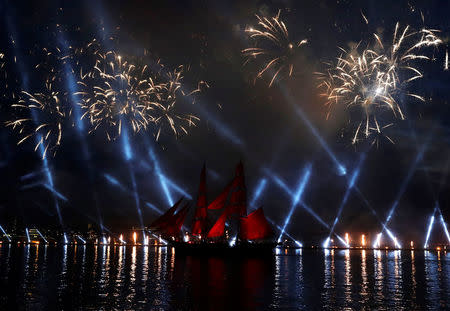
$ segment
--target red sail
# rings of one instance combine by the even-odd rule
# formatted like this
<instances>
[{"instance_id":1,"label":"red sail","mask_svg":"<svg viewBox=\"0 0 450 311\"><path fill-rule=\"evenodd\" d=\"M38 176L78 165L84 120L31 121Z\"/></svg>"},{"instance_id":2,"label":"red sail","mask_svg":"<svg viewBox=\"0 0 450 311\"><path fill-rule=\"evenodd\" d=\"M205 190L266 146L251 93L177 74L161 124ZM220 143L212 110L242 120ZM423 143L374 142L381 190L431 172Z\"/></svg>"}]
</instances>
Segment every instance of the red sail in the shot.
<instances>
[{"instance_id":1,"label":"red sail","mask_svg":"<svg viewBox=\"0 0 450 311\"><path fill-rule=\"evenodd\" d=\"M231 190L231 196L229 210L230 208L230 214L235 213L242 217L246 216L247 212L246 203L246 191L244 175L243 170L243 165L241 161L236 168L236 175L233 182L233 186Z\"/></svg>"},{"instance_id":2,"label":"red sail","mask_svg":"<svg viewBox=\"0 0 450 311\"><path fill-rule=\"evenodd\" d=\"M197 201L197 206L194 217L194 221L192 229L192 234L195 236L199 236L204 232L206 223L207 213L206 187L206 169L204 165L200 177L200 182Z\"/></svg>"},{"instance_id":3,"label":"red sail","mask_svg":"<svg viewBox=\"0 0 450 311\"><path fill-rule=\"evenodd\" d=\"M170 222L183 198L182 198L178 201L168 210L161 216L154 221L150 226L150 228L157 229L165 224L165 223Z\"/></svg>"},{"instance_id":4,"label":"red sail","mask_svg":"<svg viewBox=\"0 0 450 311\"><path fill-rule=\"evenodd\" d=\"M218 196L208 205L208 209L210 209L214 210L223 208L228 197L229 192L233 184L233 181L229 183L219 196Z\"/></svg>"},{"instance_id":5,"label":"red sail","mask_svg":"<svg viewBox=\"0 0 450 311\"><path fill-rule=\"evenodd\" d=\"M163 230L164 233L169 236L176 237L179 235L182 226L186 217L187 213L189 209L189 204L187 204L173 217L171 222L167 224L167 225Z\"/></svg>"},{"instance_id":6,"label":"red sail","mask_svg":"<svg viewBox=\"0 0 450 311\"><path fill-rule=\"evenodd\" d=\"M225 209L221 216L220 216L216 222L210 230L207 236L209 238L215 238L222 237L224 234L225 224L228 217L228 209Z\"/></svg>"},{"instance_id":7,"label":"red sail","mask_svg":"<svg viewBox=\"0 0 450 311\"><path fill-rule=\"evenodd\" d=\"M240 224L240 238L243 240L255 240L269 238L273 233L272 229L265 217L262 208L260 207L246 217L241 217Z\"/></svg>"},{"instance_id":8,"label":"red sail","mask_svg":"<svg viewBox=\"0 0 450 311\"><path fill-rule=\"evenodd\" d=\"M244 175L243 170L243 165L241 161L236 168L236 172L235 177L228 185L219 197L216 198L208 207L208 209L216 209L220 208L224 206L229 192L231 192L231 196L229 205L227 206L222 214L210 230L207 237L212 238L220 237L224 235L225 224L229 216L236 214L240 216L246 216L246 192Z\"/></svg>"}]
</instances>

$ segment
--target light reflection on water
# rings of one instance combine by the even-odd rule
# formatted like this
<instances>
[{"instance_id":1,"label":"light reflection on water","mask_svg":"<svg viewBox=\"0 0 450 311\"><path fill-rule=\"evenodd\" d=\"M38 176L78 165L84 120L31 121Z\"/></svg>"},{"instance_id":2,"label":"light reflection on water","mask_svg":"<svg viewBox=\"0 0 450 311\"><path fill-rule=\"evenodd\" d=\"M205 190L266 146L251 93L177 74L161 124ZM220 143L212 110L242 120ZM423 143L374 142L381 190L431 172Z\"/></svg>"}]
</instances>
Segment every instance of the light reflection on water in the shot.
<instances>
[{"instance_id":1,"label":"light reflection on water","mask_svg":"<svg viewBox=\"0 0 450 311\"><path fill-rule=\"evenodd\" d=\"M260 257L238 256L188 256L177 254L173 248L149 246L142 247L130 246L37 246L23 245L19 246L1 245L0 250L0 310L30 309L45 310L59 309L102 310L234 310L318 309L329 310L391 310L450 309L450 254L445 252L348 250L300 250L280 251L272 256Z\"/></svg>"}]
</instances>

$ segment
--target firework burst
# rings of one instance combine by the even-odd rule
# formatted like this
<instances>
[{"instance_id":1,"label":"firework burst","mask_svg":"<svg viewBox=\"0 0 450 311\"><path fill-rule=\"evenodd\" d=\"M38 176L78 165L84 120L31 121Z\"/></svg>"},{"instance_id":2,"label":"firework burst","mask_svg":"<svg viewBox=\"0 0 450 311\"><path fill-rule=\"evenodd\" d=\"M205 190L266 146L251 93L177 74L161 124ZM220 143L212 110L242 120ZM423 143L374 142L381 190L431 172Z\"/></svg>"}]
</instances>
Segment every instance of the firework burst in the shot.
<instances>
[{"instance_id":1,"label":"firework burst","mask_svg":"<svg viewBox=\"0 0 450 311\"><path fill-rule=\"evenodd\" d=\"M0 107L10 100L14 100L16 98L16 94L14 92L11 88L10 82L10 78L8 75L7 64L6 59L6 55L1 52L0 53L0 89L1 87L0 94L0 99L3 101L0 103Z\"/></svg>"},{"instance_id":2,"label":"firework burst","mask_svg":"<svg viewBox=\"0 0 450 311\"><path fill-rule=\"evenodd\" d=\"M64 130L68 126L73 126L72 113L72 107L68 98L68 92L64 91L65 74L63 68L64 62L71 57L63 54L58 47L52 49L44 48L33 52L42 60L34 68L34 73L38 77L44 77L44 84L42 89L37 92L21 91L17 101L11 105L13 112L14 119L6 121L5 125L15 130L19 133L20 137L17 144L19 145L33 138L35 139L35 151L42 147L40 153L43 159L49 152L54 156L62 143Z\"/></svg>"},{"instance_id":3,"label":"firework burst","mask_svg":"<svg viewBox=\"0 0 450 311\"><path fill-rule=\"evenodd\" d=\"M246 30L250 38L254 39L255 43L255 47L245 48L242 52L246 59L246 63L253 60L258 59L263 63L255 78L261 78L265 73L269 73L271 77L269 88L275 80L282 72L286 72L289 77L293 74L294 66L294 58L299 48L307 43L306 39L296 42L291 40L287 27L280 17L280 10L276 16L269 18L257 16L258 23L256 27L251 27Z\"/></svg>"},{"instance_id":4,"label":"firework burst","mask_svg":"<svg viewBox=\"0 0 450 311\"><path fill-rule=\"evenodd\" d=\"M130 125L135 133L147 128L149 123L153 121L153 117L149 112L153 110L154 103L150 99L151 94L156 90L151 85L152 80L147 66L138 67L126 60L123 60L121 56L111 51L103 53L97 51L95 54L96 60L92 69L86 73L81 72L78 84L82 90L74 94L82 96L80 105L84 112L82 117L88 118L92 126L92 131L96 131L100 128L104 129L108 140L112 140L121 135L123 123Z\"/></svg>"},{"instance_id":5,"label":"firework burst","mask_svg":"<svg viewBox=\"0 0 450 311\"><path fill-rule=\"evenodd\" d=\"M318 86L325 89L322 95L326 97L329 108L328 118L333 108L350 110L351 117L356 114L357 118L352 143L355 144L360 138L376 137L394 123L384 123L386 112L391 120L398 119L405 120L405 115L402 108L404 101L399 102L400 95L406 95L411 100L425 102L424 97L408 91L408 85L413 81L423 77L420 67L421 61L430 60L430 57L424 54L424 47L435 47L443 43L436 34L437 30L423 29L416 31L412 30L407 26L401 29L397 22L391 44L384 44L380 35L374 34L374 42L361 51L360 44L352 51L348 52L342 49L343 53L325 74L319 74L322 82Z\"/></svg>"},{"instance_id":6,"label":"firework burst","mask_svg":"<svg viewBox=\"0 0 450 311\"><path fill-rule=\"evenodd\" d=\"M191 113L186 113L183 108L183 103L189 103L194 104L195 100L194 95L199 92L205 87L209 87L207 83L203 81L200 81L196 89L188 93L184 91L182 82L184 71L184 66L180 66L173 71L167 73L166 78L166 82L162 82L157 84L151 83L151 87L154 92L152 93L153 97L152 104L150 108L154 117L153 119L157 129L155 135L156 140L158 141L161 133L166 131L173 134L176 138L182 134L188 134L189 127L195 127L200 118Z\"/></svg>"},{"instance_id":7,"label":"firework burst","mask_svg":"<svg viewBox=\"0 0 450 311\"><path fill-rule=\"evenodd\" d=\"M61 144L63 135L63 129L71 115L72 111L71 107L67 105L66 98L68 94L61 94L60 92L53 90L53 81L47 80L45 84L45 88L42 92L36 93L29 93L22 90L21 98L18 103L12 105L19 117L13 120L6 122L6 126L10 127L18 131L21 137L17 144L20 145L34 136L36 142L35 151L42 145L43 149L42 156L44 159L49 151L54 155Z\"/></svg>"}]
</instances>

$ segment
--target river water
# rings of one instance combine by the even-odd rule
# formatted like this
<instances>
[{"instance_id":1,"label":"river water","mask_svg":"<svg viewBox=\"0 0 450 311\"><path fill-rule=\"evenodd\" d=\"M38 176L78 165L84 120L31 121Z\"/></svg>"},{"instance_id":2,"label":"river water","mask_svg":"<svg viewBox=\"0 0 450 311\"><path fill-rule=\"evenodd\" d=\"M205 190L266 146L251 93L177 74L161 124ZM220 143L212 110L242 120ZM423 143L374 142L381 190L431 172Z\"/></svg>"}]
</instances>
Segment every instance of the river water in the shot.
<instances>
[{"instance_id":1,"label":"river water","mask_svg":"<svg viewBox=\"0 0 450 311\"><path fill-rule=\"evenodd\" d=\"M450 310L450 253L440 252L404 251L340 250L327 251L310 249L275 252L273 256L259 257L243 256L190 256L177 254L173 248L160 247L104 246L15 246L1 245L0 250L0 310L234 310Z\"/></svg>"}]
</instances>

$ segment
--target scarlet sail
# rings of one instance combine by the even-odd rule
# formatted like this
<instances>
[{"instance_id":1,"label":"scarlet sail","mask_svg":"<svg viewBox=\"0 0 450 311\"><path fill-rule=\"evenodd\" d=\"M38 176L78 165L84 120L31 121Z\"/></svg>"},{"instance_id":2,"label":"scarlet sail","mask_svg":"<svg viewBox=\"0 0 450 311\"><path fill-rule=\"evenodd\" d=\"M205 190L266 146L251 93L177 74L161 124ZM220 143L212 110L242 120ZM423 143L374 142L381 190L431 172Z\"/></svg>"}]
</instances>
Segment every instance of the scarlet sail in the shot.
<instances>
[{"instance_id":1,"label":"scarlet sail","mask_svg":"<svg viewBox=\"0 0 450 311\"><path fill-rule=\"evenodd\" d=\"M224 210L224 211L213 226L208 233L207 237L210 238L215 238L222 237L224 234L225 224L229 215L228 214L228 210Z\"/></svg>"},{"instance_id":2,"label":"scarlet sail","mask_svg":"<svg viewBox=\"0 0 450 311\"><path fill-rule=\"evenodd\" d=\"M261 207L256 210L247 216L240 219L240 231L239 235L242 240L253 240L266 239L272 236L273 233L271 227L265 217Z\"/></svg>"},{"instance_id":3,"label":"scarlet sail","mask_svg":"<svg viewBox=\"0 0 450 311\"><path fill-rule=\"evenodd\" d=\"M243 165L241 161L236 168L236 175L232 183L231 195L229 209L229 213L231 214L235 213L242 217L242 216L246 216L247 212L246 203L246 192L245 181L243 171Z\"/></svg>"},{"instance_id":4,"label":"scarlet sail","mask_svg":"<svg viewBox=\"0 0 450 311\"><path fill-rule=\"evenodd\" d=\"M208 205L208 209L210 209L214 210L223 208L225 204L229 194L230 190L232 186L233 182L230 182L222 192Z\"/></svg>"},{"instance_id":5,"label":"scarlet sail","mask_svg":"<svg viewBox=\"0 0 450 311\"><path fill-rule=\"evenodd\" d=\"M245 182L243 172L243 166L240 162L236 168L236 174L233 180L229 184L226 188L226 196L224 195L225 191L220 195L221 199L214 201L220 202L221 207L225 206L226 200L228 196L229 191L231 195L229 203L225 208L225 209L219 218L210 230L208 234L208 238L215 238L223 236L225 232L225 225L229 217L233 215L244 216L246 215L246 193Z\"/></svg>"},{"instance_id":6,"label":"scarlet sail","mask_svg":"<svg viewBox=\"0 0 450 311\"><path fill-rule=\"evenodd\" d=\"M206 170L204 165L201 172L196 207L191 230L193 236L202 236L201 240L210 238L209 243L198 243L200 239L187 240L184 242L180 242L180 231L188 212L188 205L186 205L177 212L181 199L157 220L152 223L151 228L165 237L170 237L170 241L174 243L185 243L188 245L206 246L210 243L224 243L225 231L226 227L229 236L236 241L236 234L239 234L239 239L237 243L241 243L245 246L245 241L265 240L271 237L273 233L272 229L264 215L262 208L258 209L247 216L247 201L244 171L242 163L239 163L236 168L235 175L230 183L225 188L209 205L207 203ZM208 210L220 210L220 215L212 227L208 231L207 226ZM264 245L264 243L249 243L253 245L259 244Z\"/></svg>"},{"instance_id":7,"label":"scarlet sail","mask_svg":"<svg viewBox=\"0 0 450 311\"><path fill-rule=\"evenodd\" d=\"M173 206L151 224L150 227L155 230L159 229L160 227L164 227L167 223L171 221L172 217L174 216L177 209L182 200L182 197L180 200L176 202Z\"/></svg>"},{"instance_id":8,"label":"scarlet sail","mask_svg":"<svg viewBox=\"0 0 450 311\"><path fill-rule=\"evenodd\" d=\"M199 236L203 234L205 230L207 215L207 211L206 188L206 169L204 164L200 177L200 182L198 195L197 202L197 206L194 217L194 221L192 229L192 234L195 236Z\"/></svg>"},{"instance_id":9,"label":"scarlet sail","mask_svg":"<svg viewBox=\"0 0 450 311\"><path fill-rule=\"evenodd\" d=\"M189 204L186 204L171 220L163 229L162 227L162 232L166 235L172 237L177 237L179 234L182 226L186 217L187 213L189 209Z\"/></svg>"}]
</instances>

